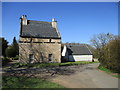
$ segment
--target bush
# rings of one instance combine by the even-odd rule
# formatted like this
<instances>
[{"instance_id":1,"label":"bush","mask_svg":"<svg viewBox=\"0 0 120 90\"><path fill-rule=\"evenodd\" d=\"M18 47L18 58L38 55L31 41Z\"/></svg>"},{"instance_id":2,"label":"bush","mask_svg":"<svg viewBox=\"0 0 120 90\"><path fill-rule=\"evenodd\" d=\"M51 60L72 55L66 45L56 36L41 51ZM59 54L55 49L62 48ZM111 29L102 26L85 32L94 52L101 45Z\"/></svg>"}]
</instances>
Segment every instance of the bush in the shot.
<instances>
[{"instance_id":1,"label":"bush","mask_svg":"<svg viewBox=\"0 0 120 90\"><path fill-rule=\"evenodd\" d=\"M109 42L107 46L108 48L108 52L107 55L108 53L107 63L106 67L109 69L114 71L120 73L120 38L115 38L115 39Z\"/></svg>"},{"instance_id":2,"label":"bush","mask_svg":"<svg viewBox=\"0 0 120 90\"><path fill-rule=\"evenodd\" d=\"M19 56L17 54L16 57L12 58L15 60L18 60L19 58Z\"/></svg>"},{"instance_id":3,"label":"bush","mask_svg":"<svg viewBox=\"0 0 120 90\"><path fill-rule=\"evenodd\" d=\"M12 58L10 57L15 57L15 49L11 46L9 46L6 50L5 52L6 56Z\"/></svg>"},{"instance_id":4,"label":"bush","mask_svg":"<svg viewBox=\"0 0 120 90\"><path fill-rule=\"evenodd\" d=\"M10 62L9 58L5 57L3 58L2 59L2 66L6 65L9 61Z\"/></svg>"},{"instance_id":5,"label":"bush","mask_svg":"<svg viewBox=\"0 0 120 90\"><path fill-rule=\"evenodd\" d=\"M94 53L92 54L97 55L97 57L100 59L98 59L101 65L110 70L120 73L120 68L119 70L120 66L120 38L119 36L115 36L108 33L109 34L99 34L99 35L94 37L91 41L93 45L94 45L96 49Z\"/></svg>"}]
</instances>

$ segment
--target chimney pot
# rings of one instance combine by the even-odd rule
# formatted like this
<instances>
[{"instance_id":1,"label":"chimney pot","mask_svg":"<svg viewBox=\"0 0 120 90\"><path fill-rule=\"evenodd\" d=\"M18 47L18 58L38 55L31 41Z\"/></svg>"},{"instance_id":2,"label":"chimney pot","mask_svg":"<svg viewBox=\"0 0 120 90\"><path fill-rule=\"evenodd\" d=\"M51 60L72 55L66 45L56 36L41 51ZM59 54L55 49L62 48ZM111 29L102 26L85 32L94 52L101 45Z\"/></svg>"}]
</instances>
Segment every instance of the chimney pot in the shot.
<instances>
[{"instance_id":1,"label":"chimney pot","mask_svg":"<svg viewBox=\"0 0 120 90\"><path fill-rule=\"evenodd\" d=\"M21 24L23 25L27 25L27 15L22 15L20 19L21 19Z\"/></svg>"},{"instance_id":2,"label":"chimney pot","mask_svg":"<svg viewBox=\"0 0 120 90\"><path fill-rule=\"evenodd\" d=\"M56 21L55 20L55 18L52 18L52 22Z\"/></svg>"},{"instance_id":3,"label":"chimney pot","mask_svg":"<svg viewBox=\"0 0 120 90\"><path fill-rule=\"evenodd\" d=\"M52 26L53 28L57 28L57 21L55 21L55 18L52 18Z\"/></svg>"}]
</instances>

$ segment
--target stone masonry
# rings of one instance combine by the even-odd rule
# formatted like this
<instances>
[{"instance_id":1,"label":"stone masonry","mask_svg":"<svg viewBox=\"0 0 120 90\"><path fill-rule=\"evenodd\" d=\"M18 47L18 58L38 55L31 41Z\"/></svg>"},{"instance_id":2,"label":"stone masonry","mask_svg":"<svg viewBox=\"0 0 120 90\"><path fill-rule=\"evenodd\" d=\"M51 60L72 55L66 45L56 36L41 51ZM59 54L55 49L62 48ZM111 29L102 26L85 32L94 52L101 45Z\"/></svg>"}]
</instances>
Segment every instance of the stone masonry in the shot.
<instances>
[{"instance_id":1,"label":"stone masonry","mask_svg":"<svg viewBox=\"0 0 120 90\"><path fill-rule=\"evenodd\" d=\"M20 24L20 30L19 47L19 59L21 63L41 63L46 62L44 63L48 62L46 63L56 62L60 63L61 61L61 38L59 33L58 30L57 26L56 21L52 20L52 22L35 21L29 20L26 19L26 16L23 15L20 19L21 23Z\"/></svg>"},{"instance_id":2,"label":"stone masonry","mask_svg":"<svg viewBox=\"0 0 120 90\"><path fill-rule=\"evenodd\" d=\"M20 62L24 63L28 63L30 62L29 59L29 54L33 54L34 61L31 61L31 63L42 62L49 62L49 60L49 54L52 54L52 61L50 61L51 62L61 62L61 47L60 40L54 39L56 40L52 40L57 42L49 42L49 39L48 42L47 41L46 43L47 39L43 40L45 39L41 39L42 42L37 43L39 42L34 43L36 42L27 43L26 44L25 39L23 43L19 43L19 52ZM21 38L22 40L24 39L22 38ZM35 40L34 38L33 41Z\"/></svg>"}]
</instances>

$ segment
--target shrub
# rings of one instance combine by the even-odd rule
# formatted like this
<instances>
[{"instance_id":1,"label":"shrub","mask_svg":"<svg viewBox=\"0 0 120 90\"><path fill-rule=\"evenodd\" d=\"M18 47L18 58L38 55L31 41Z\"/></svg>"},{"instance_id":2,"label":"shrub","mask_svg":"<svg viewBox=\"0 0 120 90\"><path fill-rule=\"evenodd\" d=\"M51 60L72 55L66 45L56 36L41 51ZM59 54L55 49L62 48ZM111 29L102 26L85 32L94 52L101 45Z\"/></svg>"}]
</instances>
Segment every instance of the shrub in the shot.
<instances>
[{"instance_id":1,"label":"shrub","mask_svg":"<svg viewBox=\"0 0 120 90\"><path fill-rule=\"evenodd\" d=\"M9 46L6 50L5 52L6 56L12 58L10 57L15 57L15 49L11 46Z\"/></svg>"},{"instance_id":2,"label":"shrub","mask_svg":"<svg viewBox=\"0 0 120 90\"><path fill-rule=\"evenodd\" d=\"M2 59L2 66L6 65L9 61L10 62L9 58L5 57L3 58Z\"/></svg>"},{"instance_id":3,"label":"shrub","mask_svg":"<svg viewBox=\"0 0 120 90\"><path fill-rule=\"evenodd\" d=\"M107 63L106 67L109 69L114 71L120 73L120 38L115 38L115 39L109 42L107 46L108 48L108 54L107 52L108 56L107 55L108 59L107 57Z\"/></svg>"},{"instance_id":4,"label":"shrub","mask_svg":"<svg viewBox=\"0 0 120 90\"><path fill-rule=\"evenodd\" d=\"M18 60L19 58L19 56L17 54L16 57L12 58L15 60Z\"/></svg>"}]
</instances>

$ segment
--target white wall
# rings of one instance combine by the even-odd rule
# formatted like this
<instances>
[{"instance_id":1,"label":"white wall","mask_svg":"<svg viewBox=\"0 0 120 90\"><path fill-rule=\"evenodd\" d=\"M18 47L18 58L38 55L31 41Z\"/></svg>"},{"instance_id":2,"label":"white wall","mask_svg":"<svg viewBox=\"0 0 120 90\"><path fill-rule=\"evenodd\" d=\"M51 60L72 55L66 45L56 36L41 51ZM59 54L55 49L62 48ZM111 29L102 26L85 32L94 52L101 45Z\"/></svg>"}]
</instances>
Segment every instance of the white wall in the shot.
<instances>
[{"instance_id":1,"label":"white wall","mask_svg":"<svg viewBox=\"0 0 120 90\"><path fill-rule=\"evenodd\" d=\"M67 47L64 45L62 53L62 56L65 56L67 51Z\"/></svg>"},{"instance_id":2,"label":"white wall","mask_svg":"<svg viewBox=\"0 0 120 90\"><path fill-rule=\"evenodd\" d=\"M69 61L92 61L93 57L93 55L72 55L74 56L70 55L69 57Z\"/></svg>"}]
</instances>

